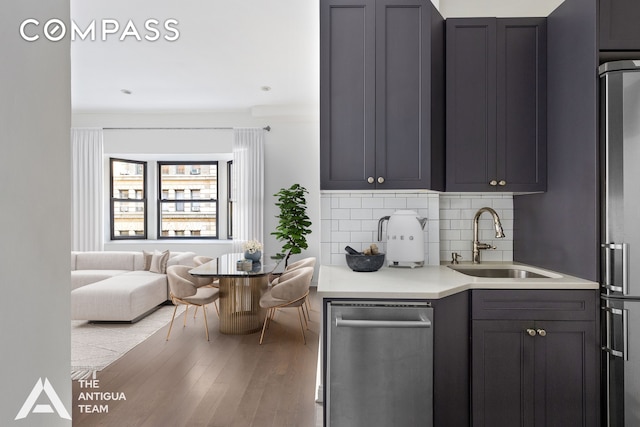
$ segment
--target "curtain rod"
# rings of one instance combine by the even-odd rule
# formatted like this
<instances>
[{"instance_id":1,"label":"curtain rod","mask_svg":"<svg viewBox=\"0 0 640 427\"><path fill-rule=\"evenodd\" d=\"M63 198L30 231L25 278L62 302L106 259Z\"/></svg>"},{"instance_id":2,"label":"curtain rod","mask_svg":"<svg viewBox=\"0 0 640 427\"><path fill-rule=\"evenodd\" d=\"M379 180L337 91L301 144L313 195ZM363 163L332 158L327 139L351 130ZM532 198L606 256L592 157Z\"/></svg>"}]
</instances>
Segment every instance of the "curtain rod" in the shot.
<instances>
[{"instance_id":1,"label":"curtain rod","mask_svg":"<svg viewBox=\"0 0 640 427\"><path fill-rule=\"evenodd\" d=\"M231 130L236 129L233 127L103 127L103 130ZM262 128L263 129L269 132L272 128L268 125Z\"/></svg>"}]
</instances>

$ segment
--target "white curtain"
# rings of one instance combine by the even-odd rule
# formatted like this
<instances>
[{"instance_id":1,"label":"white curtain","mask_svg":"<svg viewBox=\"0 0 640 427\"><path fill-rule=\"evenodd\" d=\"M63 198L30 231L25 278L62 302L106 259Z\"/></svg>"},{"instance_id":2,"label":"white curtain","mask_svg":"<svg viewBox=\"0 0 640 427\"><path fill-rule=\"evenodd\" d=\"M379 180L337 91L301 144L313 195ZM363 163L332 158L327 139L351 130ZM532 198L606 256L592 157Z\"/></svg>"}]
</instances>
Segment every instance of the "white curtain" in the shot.
<instances>
[{"instance_id":1,"label":"white curtain","mask_svg":"<svg viewBox=\"0 0 640 427\"><path fill-rule=\"evenodd\" d=\"M261 128L235 128L234 133L233 158L234 200L233 226L234 246L234 252L242 252L242 244L248 240L257 240L264 244L263 226L264 208L264 148L265 130Z\"/></svg>"},{"instance_id":2,"label":"white curtain","mask_svg":"<svg viewBox=\"0 0 640 427\"><path fill-rule=\"evenodd\" d=\"M103 250L103 129L91 128L72 128L71 133L72 155L72 250L81 251L94 251Z\"/></svg>"}]
</instances>

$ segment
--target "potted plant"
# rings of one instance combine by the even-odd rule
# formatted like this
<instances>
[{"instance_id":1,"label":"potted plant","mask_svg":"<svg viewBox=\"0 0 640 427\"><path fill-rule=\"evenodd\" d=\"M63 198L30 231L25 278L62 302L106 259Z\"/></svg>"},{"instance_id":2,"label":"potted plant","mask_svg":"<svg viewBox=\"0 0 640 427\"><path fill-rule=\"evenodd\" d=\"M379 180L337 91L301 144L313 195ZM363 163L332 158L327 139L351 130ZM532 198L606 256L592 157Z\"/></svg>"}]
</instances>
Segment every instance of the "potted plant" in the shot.
<instances>
[{"instance_id":1,"label":"potted plant","mask_svg":"<svg viewBox=\"0 0 640 427\"><path fill-rule=\"evenodd\" d=\"M275 217L280 219L276 231L271 233L280 241L284 241L281 251L272 257L273 259L280 260L284 258L285 262L284 267L287 267L289 257L293 254L300 254L302 250L308 248L306 235L311 233L310 227L312 223L306 213L306 204L305 193L308 193L305 187L298 184L294 184L289 188L283 188L273 196L278 197L276 206L280 208L280 214Z\"/></svg>"},{"instance_id":2,"label":"potted plant","mask_svg":"<svg viewBox=\"0 0 640 427\"><path fill-rule=\"evenodd\" d=\"M259 261L262 255L262 250L263 246L259 241L255 240L249 240L243 244L244 254L244 258L251 260L255 262Z\"/></svg>"}]
</instances>

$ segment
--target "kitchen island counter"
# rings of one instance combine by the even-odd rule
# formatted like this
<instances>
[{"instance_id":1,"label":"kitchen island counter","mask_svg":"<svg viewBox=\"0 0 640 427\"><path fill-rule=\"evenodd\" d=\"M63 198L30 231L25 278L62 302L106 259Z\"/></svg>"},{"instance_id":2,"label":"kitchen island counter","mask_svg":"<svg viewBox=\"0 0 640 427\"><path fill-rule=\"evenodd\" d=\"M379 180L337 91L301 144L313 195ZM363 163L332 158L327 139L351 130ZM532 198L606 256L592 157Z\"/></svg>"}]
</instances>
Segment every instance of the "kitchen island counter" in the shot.
<instances>
[{"instance_id":1,"label":"kitchen island counter","mask_svg":"<svg viewBox=\"0 0 640 427\"><path fill-rule=\"evenodd\" d=\"M454 270L445 265L414 268L397 268L385 266L375 272L354 272L346 266L328 265L320 265L317 293L323 298L428 299L439 299L471 289L598 289L598 283L523 264L508 262L485 262L482 266L523 268L551 277L541 278L490 278L470 276ZM461 263L457 266L474 266L471 264Z\"/></svg>"}]
</instances>

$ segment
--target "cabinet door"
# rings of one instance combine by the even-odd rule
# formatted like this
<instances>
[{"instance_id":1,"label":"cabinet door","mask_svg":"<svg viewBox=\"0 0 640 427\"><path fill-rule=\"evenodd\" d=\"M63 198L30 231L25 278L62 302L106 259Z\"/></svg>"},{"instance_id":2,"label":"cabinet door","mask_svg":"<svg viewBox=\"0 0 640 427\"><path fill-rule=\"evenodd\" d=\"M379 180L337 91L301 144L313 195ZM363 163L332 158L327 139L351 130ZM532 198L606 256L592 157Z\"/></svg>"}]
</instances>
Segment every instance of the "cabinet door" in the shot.
<instances>
[{"instance_id":1,"label":"cabinet door","mask_svg":"<svg viewBox=\"0 0 640 427\"><path fill-rule=\"evenodd\" d=\"M506 19L484 18L448 19L447 27L447 191L546 191L546 20L542 18L518 18Z\"/></svg>"},{"instance_id":2,"label":"cabinet door","mask_svg":"<svg viewBox=\"0 0 640 427\"><path fill-rule=\"evenodd\" d=\"M491 191L495 188L489 184L496 177L496 27L494 18L461 18L446 20L446 66L447 70L446 89L446 191Z\"/></svg>"},{"instance_id":3,"label":"cabinet door","mask_svg":"<svg viewBox=\"0 0 640 427\"><path fill-rule=\"evenodd\" d=\"M478 320L472 322L472 426L477 427L510 427L515 426L534 427L533 411L534 407L534 338L527 334L526 330L534 325L532 321L510 321Z\"/></svg>"},{"instance_id":4,"label":"cabinet door","mask_svg":"<svg viewBox=\"0 0 640 427\"><path fill-rule=\"evenodd\" d=\"M546 20L542 18L497 19L497 163L497 168L495 178L498 182L498 190L516 191L521 192L546 190Z\"/></svg>"},{"instance_id":5,"label":"cabinet door","mask_svg":"<svg viewBox=\"0 0 640 427\"><path fill-rule=\"evenodd\" d=\"M596 339L596 323L585 321L537 321L535 327L538 332L535 342L535 426L540 427L579 427L591 426L595 427L600 425L598 406L599 398L598 392L599 348ZM540 335L539 331L544 331L544 336Z\"/></svg>"},{"instance_id":6,"label":"cabinet door","mask_svg":"<svg viewBox=\"0 0 640 427\"><path fill-rule=\"evenodd\" d=\"M600 0L599 5L599 32L600 50L640 50L640 21L640 3L636 0Z\"/></svg>"},{"instance_id":7,"label":"cabinet door","mask_svg":"<svg viewBox=\"0 0 640 427\"><path fill-rule=\"evenodd\" d=\"M366 181L368 177L375 177L375 0L321 0L320 5L320 102L321 189L369 189L374 187Z\"/></svg>"},{"instance_id":8,"label":"cabinet door","mask_svg":"<svg viewBox=\"0 0 640 427\"><path fill-rule=\"evenodd\" d=\"M444 189L444 93L442 88L444 80L444 20L431 3L420 0L322 0L320 4L320 53L321 57L320 96L320 135L321 189Z\"/></svg>"},{"instance_id":9,"label":"cabinet door","mask_svg":"<svg viewBox=\"0 0 640 427\"><path fill-rule=\"evenodd\" d=\"M432 32L431 19L432 13L437 13L430 2L419 0L378 0L376 4L376 181L378 189L418 189L422 188L437 189L442 185L442 177L436 182L432 182L432 157L431 144L444 145L443 139L432 141L431 134L431 86ZM442 169L443 165L433 165Z\"/></svg>"}]
</instances>

